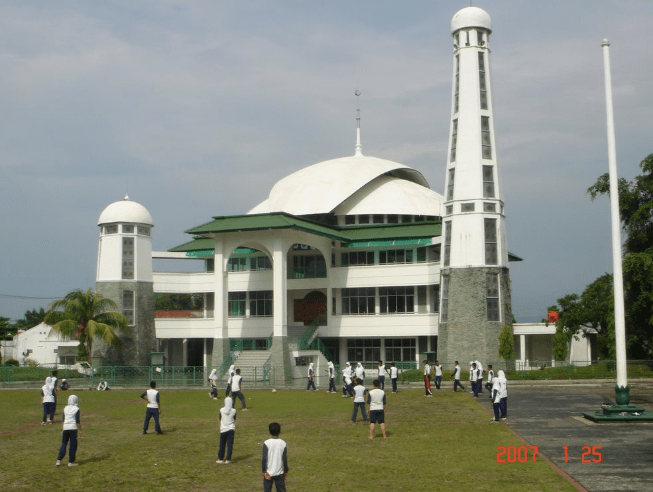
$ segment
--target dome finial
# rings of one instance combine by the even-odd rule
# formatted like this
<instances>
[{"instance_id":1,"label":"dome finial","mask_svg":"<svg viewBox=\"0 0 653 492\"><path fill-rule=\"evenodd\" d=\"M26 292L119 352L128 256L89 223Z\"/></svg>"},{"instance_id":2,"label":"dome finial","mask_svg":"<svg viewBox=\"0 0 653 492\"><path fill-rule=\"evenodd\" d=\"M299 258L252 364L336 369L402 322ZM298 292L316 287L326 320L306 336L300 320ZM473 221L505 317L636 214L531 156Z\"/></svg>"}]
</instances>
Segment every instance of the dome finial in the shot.
<instances>
[{"instance_id":1,"label":"dome finial","mask_svg":"<svg viewBox=\"0 0 653 492\"><path fill-rule=\"evenodd\" d=\"M359 98L362 92L358 89L356 89L355 94L357 98L357 119L356 117L357 125L356 143L355 150L355 156L362 156L362 148L360 138L360 109Z\"/></svg>"}]
</instances>

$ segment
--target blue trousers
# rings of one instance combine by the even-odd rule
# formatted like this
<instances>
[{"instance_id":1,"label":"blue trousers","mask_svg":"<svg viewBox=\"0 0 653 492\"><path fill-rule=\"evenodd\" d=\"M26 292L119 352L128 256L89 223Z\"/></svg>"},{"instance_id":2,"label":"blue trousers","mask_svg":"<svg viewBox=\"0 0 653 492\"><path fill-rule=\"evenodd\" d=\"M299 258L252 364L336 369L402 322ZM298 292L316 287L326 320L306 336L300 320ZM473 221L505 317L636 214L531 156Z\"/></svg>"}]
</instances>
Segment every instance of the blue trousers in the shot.
<instances>
[{"instance_id":1,"label":"blue trousers","mask_svg":"<svg viewBox=\"0 0 653 492\"><path fill-rule=\"evenodd\" d=\"M459 387L464 391L465 389L460 382L460 380L459 379L455 379L454 382L454 391L457 391L457 387Z\"/></svg>"},{"instance_id":2,"label":"blue trousers","mask_svg":"<svg viewBox=\"0 0 653 492\"><path fill-rule=\"evenodd\" d=\"M154 418L155 426L155 430L157 433L162 432L159 423L159 409L157 408L147 407L146 414L144 422L143 431L147 431L149 426L149 422L152 417Z\"/></svg>"},{"instance_id":3,"label":"blue trousers","mask_svg":"<svg viewBox=\"0 0 653 492\"><path fill-rule=\"evenodd\" d=\"M442 376L435 376L435 385L438 390L440 389L441 385Z\"/></svg>"},{"instance_id":4,"label":"blue trousers","mask_svg":"<svg viewBox=\"0 0 653 492\"><path fill-rule=\"evenodd\" d=\"M358 412L358 408L362 409L361 410L362 417L365 423L368 419L367 418L366 407L364 402L354 402L352 417L352 422L356 422L356 420Z\"/></svg>"},{"instance_id":5,"label":"blue trousers","mask_svg":"<svg viewBox=\"0 0 653 492\"><path fill-rule=\"evenodd\" d=\"M281 475L271 477L271 480L266 480L264 477L263 484L264 492L272 492L272 484L274 483L276 487L276 492L286 492L285 483L285 478L283 474Z\"/></svg>"},{"instance_id":6,"label":"blue trousers","mask_svg":"<svg viewBox=\"0 0 653 492\"><path fill-rule=\"evenodd\" d=\"M64 430L62 434L62 441L60 449L56 460L62 460L66 453L66 449L69 441L70 443L69 458L69 462L75 462L77 446L78 443L77 438L77 430Z\"/></svg>"},{"instance_id":7,"label":"blue trousers","mask_svg":"<svg viewBox=\"0 0 653 492\"><path fill-rule=\"evenodd\" d=\"M493 403L494 416L494 420L497 421L499 421L500 417L500 403Z\"/></svg>"},{"instance_id":8,"label":"blue trousers","mask_svg":"<svg viewBox=\"0 0 653 492\"><path fill-rule=\"evenodd\" d=\"M53 402L44 402L43 405L43 422L45 422L49 418L50 421L53 421L54 417L55 407L55 403Z\"/></svg>"},{"instance_id":9,"label":"blue trousers","mask_svg":"<svg viewBox=\"0 0 653 492\"><path fill-rule=\"evenodd\" d=\"M483 378L479 378L478 381L477 385L478 393L482 393L483 385Z\"/></svg>"},{"instance_id":10,"label":"blue trousers","mask_svg":"<svg viewBox=\"0 0 653 492\"><path fill-rule=\"evenodd\" d=\"M243 395L242 391L233 391L232 394L232 398L234 402L234 404L233 408L235 408L235 403L237 397L240 400L241 404L241 408L247 408L244 395Z\"/></svg>"},{"instance_id":11,"label":"blue trousers","mask_svg":"<svg viewBox=\"0 0 653 492\"><path fill-rule=\"evenodd\" d=\"M230 430L225 432L221 432L220 437L219 449L218 454L218 459L222 461L225 457L225 447L226 449L226 460L231 460L232 453L235 434L235 430Z\"/></svg>"},{"instance_id":12,"label":"blue trousers","mask_svg":"<svg viewBox=\"0 0 653 492\"><path fill-rule=\"evenodd\" d=\"M335 378L330 378L329 381L329 387L328 391L332 391L334 392L338 391L336 389L335 382Z\"/></svg>"},{"instance_id":13,"label":"blue trousers","mask_svg":"<svg viewBox=\"0 0 653 492\"><path fill-rule=\"evenodd\" d=\"M378 379L380 383L380 389L384 390L385 380L385 376L378 375Z\"/></svg>"},{"instance_id":14,"label":"blue trousers","mask_svg":"<svg viewBox=\"0 0 653 492\"><path fill-rule=\"evenodd\" d=\"M392 388L393 393L396 393L397 391L397 378L391 378Z\"/></svg>"},{"instance_id":15,"label":"blue trousers","mask_svg":"<svg viewBox=\"0 0 653 492\"><path fill-rule=\"evenodd\" d=\"M500 408L501 418L506 418L507 416L507 397L503 397L505 398L501 398L500 403Z\"/></svg>"},{"instance_id":16,"label":"blue trousers","mask_svg":"<svg viewBox=\"0 0 653 492\"><path fill-rule=\"evenodd\" d=\"M307 387L307 391L312 387L313 390L316 390L316 388L314 380L310 378L308 378Z\"/></svg>"}]
</instances>

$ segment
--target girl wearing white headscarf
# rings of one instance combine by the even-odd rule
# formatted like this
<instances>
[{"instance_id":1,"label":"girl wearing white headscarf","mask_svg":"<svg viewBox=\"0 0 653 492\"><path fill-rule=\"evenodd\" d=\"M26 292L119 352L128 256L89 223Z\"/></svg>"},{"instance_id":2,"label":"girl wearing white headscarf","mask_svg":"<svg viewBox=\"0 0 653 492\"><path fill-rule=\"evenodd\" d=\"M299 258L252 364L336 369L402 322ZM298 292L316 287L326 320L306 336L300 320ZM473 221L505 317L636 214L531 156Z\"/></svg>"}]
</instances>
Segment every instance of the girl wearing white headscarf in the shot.
<instances>
[{"instance_id":1,"label":"girl wearing white headscarf","mask_svg":"<svg viewBox=\"0 0 653 492\"><path fill-rule=\"evenodd\" d=\"M342 372L343 374L343 384L342 389L343 393L342 397L346 398L349 394L349 396L353 397L352 374L350 363L346 361L346 365Z\"/></svg>"},{"instance_id":2,"label":"girl wearing white headscarf","mask_svg":"<svg viewBox=\"0 0 653 492\"><path fill-rule=\"evenodd\" d=\"M55 404L54 389L51 377L47 377L44 384L41 389L41 393L43 408L43 417L41 425L51 424L53 423L54 415Z\"/></svg>"},{"instance_id":3,"label":"girl wearing white headscarf","mask_svg":"<svg viewBox=\"0 0 653 492\"><path fill-rule=\"evenodd\" d=\"M221 408L219 412L220 424L220 440L217 463L222 464L229 464L231 459L235 434L235 430L236 410L233 406L233 401L231 397L227 396L224 400L224 407ZM226 450L226 460L225 457L225 448Z\"/></svg>"},{"instance_id":4,"label":"girl wearing white headscarf","mask_svg":"<svg viewBox=\"0 0 653 492\"><path fill-rule=\"evenodd\" d=\"M308 369L307 374L308 379L306 391L310 391L311 386L314 391L316 391L316 387L314 379L314 363L311 362Z\"/></svg>"},{"instance_id":5,"label":"girl wearing white headscarf","mask_svg":"<svg viewBox=\"0 0 653 492\"><path fill-rule=\"evenodd\" d=\"M507 416L507 399L508 395L507 388L507 380L504 371L500 370L497 378L499 382L500 386L500 420L506 420Z\"/></svg>"},{"instance_id":6,"label":"girl wearing white headscarf","mask_svg":"<svg viewBox=\"0 0 653 492\"><path fill-rule=\"evenodd\" d=\"M365 372L364 368L360 362L358 362L355 371L356 379L362 383L360 384L364 384Z\"/></svg>"},{"instance_id":7,"label":"girl wearing white headscarf","mask_svg":"<svg viewBox=\"0 0 653 492\"><path fill-rule=\"evenodd\" d=\"M209 396L216 400L218 399L217 378L217 370L213 368L208 378L211 385L211 391L209 394Z\"/></svg>"},{"instance_id":8,"label":"girl wearing white headscarf","mask_svg":"<svg viewBox=\"0 0 653 492\"><path fill-rule=\"evenodd\" d=\"M228 377L227 386L225 392L225 396L229 396L231 393L231 389L232 379L235 374L235 365L233 364L229 366L228 373Z\"/></svg>"},{"instance_id":9,"label":"girl wearing white headscarf","mask_svg":"<svg viewBox=\"0 0 653 492\"><path fill-rule=\"evenodd\" d=\"M81 425L80 418L81 412L78 406L78 397L75 395L70 395L68 399L68 405L64 407L63 418L63 424L62 443L57 458L56 465L61 466L61 460L65 457L67 445L70 441L69 458L68 466L78 466L75 460L76 456L78 432L81 438Z\"/></svg>"},{"instance_id":10,"label":"girl wearing white headscarf","mask_svg":"<svg viewBox=\"0 0 653 492\"><path fill-rule=\"evenodd\" d=\"M334 365L332 361L328 361L329 384L329 388L327 391L329 392L336 393L335 378L335 369Z\"/></svg>"}]
</instances>

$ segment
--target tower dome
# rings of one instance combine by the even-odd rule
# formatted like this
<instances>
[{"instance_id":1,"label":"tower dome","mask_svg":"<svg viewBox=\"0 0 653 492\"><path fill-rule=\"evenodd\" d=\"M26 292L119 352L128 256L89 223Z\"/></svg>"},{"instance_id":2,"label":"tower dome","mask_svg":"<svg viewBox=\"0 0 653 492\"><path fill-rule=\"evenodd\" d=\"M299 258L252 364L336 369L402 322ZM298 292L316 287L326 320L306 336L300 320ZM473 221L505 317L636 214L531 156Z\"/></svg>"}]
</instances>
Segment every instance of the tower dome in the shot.
<instances>
[{"instance_id":1,"label":"tower dome","mask_svg":"<svg viewBox=\"0 0 653 492\"><path fill-rule=\"evenodd\" d=\"M451 30L452 34L461 29L468 28L482 28L492 32L492 26L491 19L488 13L482 9L477 7L467 7L457 12L453 17L451 21Z\"/></svg>"},{"instance_id":2,"label":"tower dome","mask_svg":"<svg viewBox=\"0 0 653 492\"><path fill-rule=\"evenodd\" d=\"M98 221L98 225L113 223L133 223L153 226L153 221L152 217L146 208L139 203L129 200L127 195L123 200L117 201L107 206L101 214Z\"/></svg>"}]
</instances>

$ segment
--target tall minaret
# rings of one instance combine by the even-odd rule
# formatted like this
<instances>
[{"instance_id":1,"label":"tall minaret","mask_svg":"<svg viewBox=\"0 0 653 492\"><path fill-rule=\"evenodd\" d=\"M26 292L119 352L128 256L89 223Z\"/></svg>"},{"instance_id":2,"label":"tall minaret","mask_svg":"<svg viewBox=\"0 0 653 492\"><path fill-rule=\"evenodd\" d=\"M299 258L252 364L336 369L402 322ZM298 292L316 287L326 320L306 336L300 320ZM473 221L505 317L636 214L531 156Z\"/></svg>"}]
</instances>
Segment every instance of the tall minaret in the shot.
<instances>
[{"instance_id":1,"label":"tall minaret","mask_svg":"<svg viewBox=\"0 0 653 492\"><path fill-rule=\"evenodd\" d=\"M156 341L154 323L154 306L151 231L153 226L152 217L145 207L126 198L107 206L101 214L98 221L100 232L96 284L96 291L106 298L113 300L118 306L118 310L127 317L131 332L129 336L121 337L123 344L119 353L98 342L94 343L94 353L103 358L105 364L138 365L150 366L150 353L156 351Z\"/></svg>"},{"instance_id":2,"label":"tall minaret","mask_svg":"<svg viewBox=\"0 0 653 492\"><path fill-rule=\"evenodd\" d=\"M490 16L479 7L467 7L456 13L451 22L453 41L453 86L450 134L445 181L445 196L443 226L443 267L441 271L441 314L438 343L438 358L445 362L478 360L489 362L498 360L499 333L503 324L512 324L508 259L505 238L505 223L504 206L495 139L490 62L490 36L492 29Z\"/></svg>"}]
</instances>

